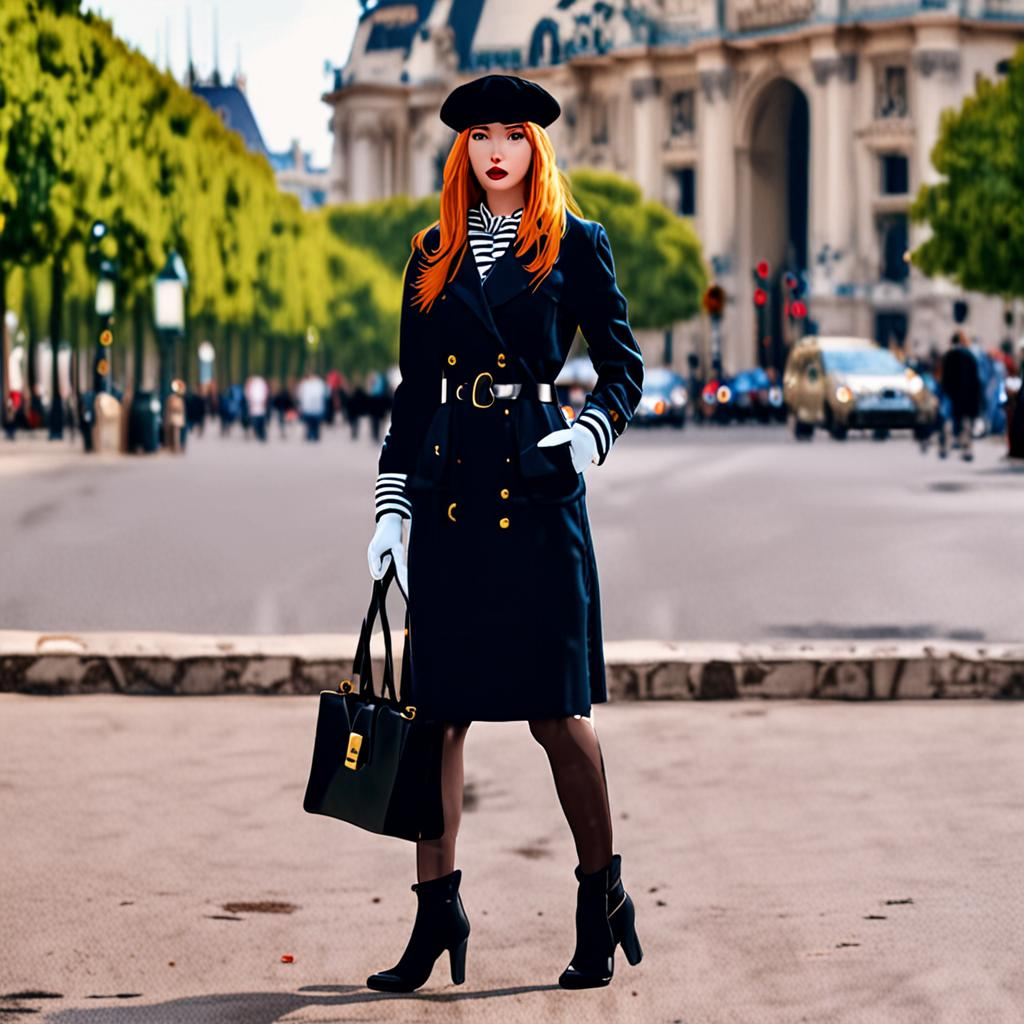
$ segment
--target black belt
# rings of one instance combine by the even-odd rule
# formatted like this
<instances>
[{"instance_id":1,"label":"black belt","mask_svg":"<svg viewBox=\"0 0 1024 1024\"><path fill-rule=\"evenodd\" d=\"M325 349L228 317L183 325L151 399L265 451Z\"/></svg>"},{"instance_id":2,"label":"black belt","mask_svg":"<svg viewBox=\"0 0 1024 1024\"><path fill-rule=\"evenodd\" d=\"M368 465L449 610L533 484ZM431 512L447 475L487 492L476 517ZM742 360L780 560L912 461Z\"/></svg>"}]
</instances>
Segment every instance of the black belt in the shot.
<instances>
[{"instance_id":1,"label":"black belt","mask_svg":"<svg viewBox=\"0 0 1024 1024\"><path fill-rule=\"evenodd\" d=\"M533 397L540 401L557 404L558 400L555 385L548 383L525 382L503 383L494 383L492 374L487 371L480 373L471 381L465 381L452 385L452 393L456 401L471 401L474 407L485 408L493 404L495 400L513 400L520 397ZM442 375L440 401L444 403L448 402L448 378ZM483 388L479 387L483 378L491 378L489 386L485 380Z\"/></svg>"}]
</instances>

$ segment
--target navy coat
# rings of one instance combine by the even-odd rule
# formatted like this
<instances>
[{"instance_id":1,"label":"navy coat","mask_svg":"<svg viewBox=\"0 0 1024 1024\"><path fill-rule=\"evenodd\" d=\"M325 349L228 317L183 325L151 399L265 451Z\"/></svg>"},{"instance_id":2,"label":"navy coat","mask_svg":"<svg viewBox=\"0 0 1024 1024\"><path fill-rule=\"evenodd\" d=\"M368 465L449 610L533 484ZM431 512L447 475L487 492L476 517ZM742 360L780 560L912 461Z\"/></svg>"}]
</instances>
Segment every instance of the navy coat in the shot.
<instances>
[{"instance_id":1,"label":"navy coat","mask_svg":"<svg viewBox=\"0 0 1024 1024\"><path fill-rule=\"evenodd\" d=\"M414 250L405 269L400 332L400 382L395 392L390 426L380 454L378 471L401 483L411 515L407 548L410 623L407 652L411 659L413 702L421 716L442 721L508 721L590 714L591 704L607 701L598 575L585 501L585 477L573 468L568 444L537 447L539 438L570 425L559 405L524 394L514 400L492 399L490 382L554 382L580 327L599 377L579 416L597 409L612 432L599 446L600 463L631 420L640 398L644 371L642 354L628 322L627 302L616 282L612 253L604 226L568 213L557 262L536 290L531 288L530 251L518 257L514 240L482 282L468 246L459 270L426 315L412 306L412 286L424 258ZM437 252L440 229L435 225L424 238L428 251ZM447 402L441 403L441 376L447 378Z\"/></svg>"}]
</instances>

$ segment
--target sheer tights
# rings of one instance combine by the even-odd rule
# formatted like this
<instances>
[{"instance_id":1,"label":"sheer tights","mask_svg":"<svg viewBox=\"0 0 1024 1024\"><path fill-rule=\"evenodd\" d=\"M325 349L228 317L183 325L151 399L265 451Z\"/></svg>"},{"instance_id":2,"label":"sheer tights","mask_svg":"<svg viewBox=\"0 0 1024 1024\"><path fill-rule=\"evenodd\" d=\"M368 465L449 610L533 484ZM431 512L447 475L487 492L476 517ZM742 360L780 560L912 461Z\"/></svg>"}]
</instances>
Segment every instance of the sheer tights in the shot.
<instances>
[{"instance_id":1,"label":"sheer tights","mask_svg":"<svg viewBox=\"0 0 1024 1024\"><path fill-rule=\"evenodd\" d=\"M612 859L612 827L603 754L591 718L570 716L564 718L529 720L530 732L547 753L560 803L573 836L581 871L591 873L607 865ZM452 872L455 867L455 844L461 817L464 779L463 753L468 724L448 723L445 728L444 748L442 760L442 796L446 830L441 839L417 841L417 879L422 882Z\"/></svg>"}]
</instances>

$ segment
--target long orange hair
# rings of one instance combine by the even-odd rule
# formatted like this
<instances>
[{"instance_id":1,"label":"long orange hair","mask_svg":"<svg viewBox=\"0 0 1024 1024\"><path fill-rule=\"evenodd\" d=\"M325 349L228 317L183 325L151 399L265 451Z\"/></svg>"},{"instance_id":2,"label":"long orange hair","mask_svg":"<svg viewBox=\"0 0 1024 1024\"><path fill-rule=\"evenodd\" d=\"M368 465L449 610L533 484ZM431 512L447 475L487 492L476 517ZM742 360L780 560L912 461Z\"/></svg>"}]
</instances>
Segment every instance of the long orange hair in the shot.
<instances>
[{"instance_id":1,"label":"long orange hair","mask_svg":"<svg viewBox=\"0 0 1024 1024\"><path fill-rule=\"evenodd\" d=\"M448 281L457 274L468 247L467 217L469 208L482 201L485 191L475 177L468 154L468 141L471 129L467 128L457 135L445 163L440 203L440 219L413 235L410 246L424 255L427 264L413 284L415 295L412 303L422 312L428 312ZM512 243L518 257L537 244L538 252L525 268L535 274L532 280L534 290L549 272L558 256L561 238L566 230L566 207L580 217L582 212L571 192L569 180L557 165L554 148L545 129L534 122L524 121L523 130L532 147L531 164L525 177L526 198L516 237ZM440 225L440 244L436 253L426 252L424 237L436 225Z\"/></svg>"}]
</instances>

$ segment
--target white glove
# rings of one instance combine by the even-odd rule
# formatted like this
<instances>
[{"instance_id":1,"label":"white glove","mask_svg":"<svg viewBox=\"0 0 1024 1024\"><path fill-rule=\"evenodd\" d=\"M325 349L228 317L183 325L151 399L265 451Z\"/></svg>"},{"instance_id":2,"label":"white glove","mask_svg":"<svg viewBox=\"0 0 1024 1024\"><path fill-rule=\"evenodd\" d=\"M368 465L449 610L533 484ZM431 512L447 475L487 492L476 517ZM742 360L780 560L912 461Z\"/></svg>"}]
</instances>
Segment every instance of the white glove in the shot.
<instances>
[{"instance_id":1,"label":"white glove","mask_svg":"<svg viewBox=\"0 0 1024 1024\"><path fill-rule=\"evenodd\" d=\"M538 447L566 443L570 443L570 452L573 466L578 473L582 473L589 465L597 461L598 452L596 440L590 430L574 423L568 428L564 428L554 431L543 437L537 442Z\"/></svg>"},{"instance_id":2,"label":"white glove","mask_svg":"<svg viewBox=\"0 0 1024 1024\"><path fill-rule=\"evenodd\" d=\"M369 544L367 553L370 573L374 579L381 579L387 571L389 560L394 557L396 573L396 578L406 600L408 602L408 586L406 556L402 536L402 517L397 513L390 512L383 514L377 524L376 530Z\"/></svg>"}]
</instances>

